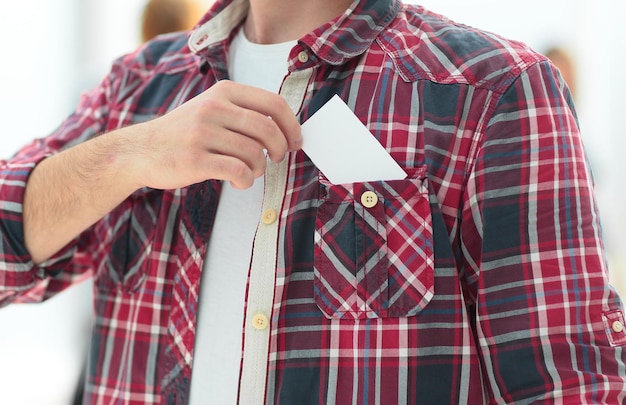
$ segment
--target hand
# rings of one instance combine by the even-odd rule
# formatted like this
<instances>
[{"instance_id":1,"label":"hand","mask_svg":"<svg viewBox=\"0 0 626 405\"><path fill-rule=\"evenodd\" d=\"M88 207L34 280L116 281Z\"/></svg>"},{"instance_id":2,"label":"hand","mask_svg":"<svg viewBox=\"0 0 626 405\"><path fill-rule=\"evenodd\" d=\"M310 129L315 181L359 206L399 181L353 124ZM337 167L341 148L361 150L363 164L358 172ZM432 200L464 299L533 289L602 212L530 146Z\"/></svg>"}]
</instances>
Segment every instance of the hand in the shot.
<instances>
[{"instance_id":1,"label":"hand","mask_svg":"<svg viewBox=\"0 0 626 405\"><path fill-rule=\"evenodd\" d=\"M165 189L179 188L209 179L229 180L235 188L246 188L251 186L256 178L264 174L266 164L265 149L269 158L275 162L281 161L288 151L298 150L302 143L300 124L282 96L263 90L227 81L220 81L206 91L162 117L134 126L132 134L127 133L125 139L133 149L129 154L133 160L131 172L138 186Z\"/></svg>"}]
</instances>

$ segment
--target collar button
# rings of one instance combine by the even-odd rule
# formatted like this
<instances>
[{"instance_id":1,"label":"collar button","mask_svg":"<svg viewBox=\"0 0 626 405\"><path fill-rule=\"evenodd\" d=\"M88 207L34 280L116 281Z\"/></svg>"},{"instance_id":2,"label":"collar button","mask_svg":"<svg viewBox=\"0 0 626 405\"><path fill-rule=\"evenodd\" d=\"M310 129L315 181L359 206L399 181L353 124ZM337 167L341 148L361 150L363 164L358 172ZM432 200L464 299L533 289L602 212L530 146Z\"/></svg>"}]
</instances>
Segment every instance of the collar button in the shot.
<instances>
[{"instance_id":1,"label":"collar button","mask_svg":"<svg viewBox=\"0 0 626 405\"><path fill-rule=\"evenodd\" d=\"M309 56L307 52L305 51L300 51L298 55L298 60L303 64L308 62L309 60Z\"/></svg>"}]
</instances>

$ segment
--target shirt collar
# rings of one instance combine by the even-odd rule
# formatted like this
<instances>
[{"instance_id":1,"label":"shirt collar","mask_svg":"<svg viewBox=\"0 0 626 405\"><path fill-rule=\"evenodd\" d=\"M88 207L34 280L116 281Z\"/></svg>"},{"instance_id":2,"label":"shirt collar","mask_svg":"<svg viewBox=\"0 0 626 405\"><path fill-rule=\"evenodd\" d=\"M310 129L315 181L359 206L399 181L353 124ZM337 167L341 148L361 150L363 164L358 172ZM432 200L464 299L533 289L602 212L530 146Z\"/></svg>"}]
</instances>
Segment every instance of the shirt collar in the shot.
<instances>
[{"instance_id":1,"label":"shirt collar","mask_svg":"<svg viewBox=\"0 0 626 405\"><path fill-rule=\"evenodd\" d=\"M400 0L355 0L344 14L316 29L299 40L300 44L308 46L318 59L334 65L342 64L347 60L361 54L369 48L380 32L388 26L400 10L402 4ZM241 24L247 13L249 6L248 0L217 0L211 9L202 19L196 27L189 38L188 45L191 51L197 54L208 48L222 45L225 40L229 39L234 29Z\"/></svg>"}]
</instances>

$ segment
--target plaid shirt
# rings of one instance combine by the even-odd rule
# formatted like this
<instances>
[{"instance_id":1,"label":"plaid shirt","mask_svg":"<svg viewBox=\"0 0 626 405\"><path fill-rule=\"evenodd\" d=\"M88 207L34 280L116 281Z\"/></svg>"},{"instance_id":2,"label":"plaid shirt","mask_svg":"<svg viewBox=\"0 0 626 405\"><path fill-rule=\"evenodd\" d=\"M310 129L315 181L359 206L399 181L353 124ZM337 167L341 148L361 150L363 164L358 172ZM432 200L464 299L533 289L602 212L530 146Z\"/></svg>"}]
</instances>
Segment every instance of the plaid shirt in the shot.
<instances>
[{"instance_id":1,"label":"plaid shirt","mask_svg":"<svg viewBox=\"0 0 626 405\"><path fill-rule=\"evenodd\" d=\"M626 395L626 336L622 302L609 285L593 188L568 90L552 65L522 44L451 22L436 14L392 0L356 1L347 13L301 39L291 52L281 92L303 122L337 93L409 175L406 180L332 185L301 151L289 155L281 164L268 164L263 209L278 212L276 221L261 222L256 234L247 290L239 403L294 404L383 404L624 403ZM86 387L86 404L186 404L192 367L199 281L221 184L212 180L175 190L140 189L42 266L34 266L23 244L22 204L25 181L36 163L59 150L114 129L160 116L227 76L226 55L233 28L239 25L248 9L245 0L220 0L189 37L177 34L165 36L118 60L102 84L82 98L77 110L49 137L31 144L2 166L0 182L0 301L39 301L88 276L95 276L95 320Z\"/></svg>"}]
</instances>

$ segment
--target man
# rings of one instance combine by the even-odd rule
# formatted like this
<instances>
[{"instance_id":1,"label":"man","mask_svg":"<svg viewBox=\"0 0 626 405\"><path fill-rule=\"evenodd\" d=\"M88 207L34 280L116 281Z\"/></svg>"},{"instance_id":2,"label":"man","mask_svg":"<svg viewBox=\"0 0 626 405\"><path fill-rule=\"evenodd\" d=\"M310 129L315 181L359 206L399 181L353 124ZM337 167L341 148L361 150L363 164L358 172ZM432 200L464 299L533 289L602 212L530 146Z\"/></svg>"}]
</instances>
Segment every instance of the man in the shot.
<instances>
[{"instance_id":1,"label":"man","mask_svg":"<svg viewBox=\"0 0 626 405\"><path fill-rule=\"evenodd\" d=\"M171 404L204 403L368 404L443 403L622 403L626 387L624 309L608 280L592 186L568 90L550 62L521 44L459 25L430 12L395 1L325 1L231 0L217 2L188 38L178 35L160 38L118 61L103 84L83 98L76 111L52 136L28 146L3 167L0 193L3 261L0 270L0 298L5 302L44 299L91 271L96 279L95 320L85 403ZM406 179L332 184L301 150L301 125L337 94L407 174Z\"/></svg>"}]
</instances>

